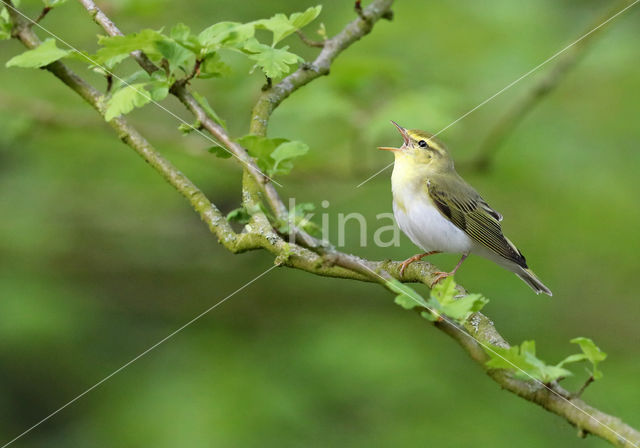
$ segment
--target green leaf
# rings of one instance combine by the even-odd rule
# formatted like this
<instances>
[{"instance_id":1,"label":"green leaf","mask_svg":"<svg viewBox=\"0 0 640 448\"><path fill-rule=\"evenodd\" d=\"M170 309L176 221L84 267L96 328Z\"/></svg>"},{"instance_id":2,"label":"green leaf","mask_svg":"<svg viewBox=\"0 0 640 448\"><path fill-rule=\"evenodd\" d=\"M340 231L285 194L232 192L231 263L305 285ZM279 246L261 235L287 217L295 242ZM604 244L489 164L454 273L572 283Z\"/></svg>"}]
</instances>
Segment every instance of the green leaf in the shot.
<instances>
[{"instance_id":1,"label":"green leaf","mask_svg":"<svg viewBox=\"0 0 640 448\"><path fill-rule=\"evenodd\" d=\"M470 294L443 304L442 305L441 312L454 319L460 322L464 322L472 313L480 310L488 303L488 299L479 294Z\"/></svg>"},{"instance_id":2,"label":"green leaf","mask_svg":"<svg viewBox=\"0 0 640 448\"><path fill-rule=\"evenodd\" d=\"M578 354L573 354L568 356L563 360L559 363L557 365L558 367L562 367L564 365L569 363L573 363L585 360L587 359L586 355L583 353L576 353Z\"/></svg>"},{"instance_id":3,"label":"green leaf","mask_svg":"<svg viewBox=\"0 0 640 448\"><path fill-rule=\"evenodd\" d=\"M289 210L288 215L288 219L284 222L280 222L277 228L282 234L289 234L291 224L294 224L296 227L301 228L313 236L320 237L322 232L320 227L311 220L311 216L307 216L307 214L315 210L315 205L312 203L299 203L301 204L296 204L294 208Z\"/></svg>"},{"instance_id":4,"label":"green leaf","mask_svg":"<svg viewBox=\"0 0 640 448\"><path fill-rule=\"evenodd\" d=\"M201 125L199 121L196 121L194 124L190 125L191 124L182 123L178 125L178 129L183 135L187 135L194 131L194 130L199 129Z\"/></svg>"},{"instance_id":5,"label":"green leaf","mask_svg":"<svg viewBox=\"0 0 640 448\"><path fill-rule=\"evenodd\" d=\"M103 36L99 36L98 40L98 44L102 46L94 56L94 58L98 63L111 68L124 59L132 52L138 50L144 51L149 56L161 56L155 43L166 39L162 34L154 30L148 29L144 29L137 33L130 34L123 36L115 36L111 37Z\"/></svg>"},{"instance_id":6,"label":"green leaf","mask_svg":"<svg viewBox=\"0 0 640 448\"><path fill-rule=\"evenodd\" d=\"M5 40L11 38L11 31L12 27L9 16L8 12L4 6L5 5L0 5L0 40Z\"/></svg>"},{"instance_id":7,"label":"green leaf","mask_svg":"<svg viewBox=\"0 0 640 448\"><path fill-rule=\"evenodd\" d=\"M457 293L456 284L453 277L447 277L442 281L435 285L432 289L432 294L436 300L442 304L451 302L453 298Z\"/></svg>"},{"instance_id":8,"label":"green leaf","mask_svg":"<svg viewBox=\"0 0 640 448\"><path fill-rule=\"evenodd\" d=\"M322 5L308 8L307 11L295 13L288 17L285 14L279 13L268 19L264 19L257 22L255 27L270 30L273 34L273 45L274 45L297 30L305 26L315 19L321 13Z\"/></svg>"},{"instance_id":9,"label":"green leaf","mask_svg":"<svg viewBox=\"0 0 640 448\"><path fill-rule=\"evenodd\" d=\"M395 303L408 310L412 309L418 306L421 306L425 308L429 308L423 297L412 288L407 285L402 283L395 279L386 280L386 285L389 289L398 294L398 295L395 299Z\"/></svg>"},{"instance_id":10,"label":"green leaf","mask_svg":"<svg viewBox=\"0 0 640 448\"><path fill-rule=\"evenodd\" d=\"M147 84L147 88L149 89L149 93L153 101L157 102L162 100L168 96L170 86L168 82L164 81L157 81Z\"/></svg>"},{"instance_id":11,"label":"green leaf","mask_svg":"<svg viewBox=\"0 0 640 448\"><path fill-rule=\"evenodd\" d=\"M215 77L219 77L228 75L231 71L230 67L225 63L221 59L219 53L211 53L206 56L201 64L200 68L200 72L198 77L203 79Z\"/></svg>"},{"instance_id":12,"label":"green leaf","mask_svg":"<svg viewBox=\"0 0 640 448\"><path fill-rule=\"evenodd\" d=\"M214 51L224 46L229 47L242 46L243 43L254 36L255 30L253 22L245 24L236 22L219 22L207 28L200 33L197 38L201 46L206 48L207 52Z\"/></svg>"},{"instance_id":13,"label":"green leaf","mask_svg":"<svg viewBox=\"0 0 640 448\"><path fill-rule=\"evenodd\" d=\"M485 347L485 352L489 355L490 359L485 365L489 368L504 369L513 372L516 377L527 380L533 378L544 383L548 383L561 378L572 375L571 372L558 366L550 366L545 363L536 356L535 341L524 341L520 347L514 346L507 348L492 345L489 349Z\"/></svg>"},{"instance_id":14,"label":"green leaf","mask_svg":"<svg viewBox=\"0 0 640 448\"><path fill-rule=\"evenodd\" d=\"M184 42L188 40L191 32L189 27L183 23L178 23L172 27L169 34L170 38L178 42Z\"/></svg>"},{"instance_id":15,"label":"green leaf","mask_svg":"<svg viewBox=\"0 0 640 448\"><path fill-rule=\"evenodd\" d=\"M105 114L105 120L109 121L114 118L123 114L127 114L136 107L140 107L151 101L151 94L144 89L145 83L138 83L125 86L115 92L107 103L107 108Z\"/></svg>"},{"instance_id":16,"label":"green leaf","mask_svg":"<svg viewBox=\"0 0 640 448\"><path fill-rule=\"evenodd\" d=\"M172 27L169 34L169 38L177 43L187 49L195 55L199 54L202 50L202 46L198 40L197 36L192 35L189 27L183 23L178 23Z\"/></svg>"},{"instance_id":17,"label":"green leaf","mask_svg":"<svg viewBox=\"0 0 640 448\"><path fill-rule=\"evenodd\" d=\"M10 59L6 64L7 67L39 68L45 66L66 56L72 52L57 48L56 42L53 38L49 38L37 47L31 50L25 52Z\"/></svg>"},{"instance_id":18,"label":"green leaf","mask_svg":"<svg viewBox=\"0 0 640 448\"><path fill-rule=\"evenodd\" d=\"M194 53L172 40L166 39L155 41L155 46L159 53L169 62L170 72L174 73L180 69L187 73L187 67L193 65L195 61L195 57Z\"/></svg>"},{"instance_id":19,"label":"green leaf","mask_svg":"<svg viewBox=\"0 0 640 448\"><path fill-rule=\"evenodd\" d=\"M583 352L585 357L592 365L592 375L595 380L602 378L603 374L597 367L600 362L606 360L607 354L600 349L590 338L582 337L576 337L569 342L578 344Z\"/></svg>"},{"instance_id":20,"label":"green leaf","mask_svg":"<svg viewBox=\"0 0 640 448\"><path fill-rule=\"evenodd\" d=\"M238 224L246 225L249 221L251 217L250 213L246 209L242 207L233 210L227 214L226 218L228 222L234 221L240 223Z\"/></svg>"},{"instance_id":21,"label":"green leaf","mask_svg":"<svg viewBox=\"0 0 640 448\"><path fill-rule=\"evenodd\" d=\"M198 103L216 123L226 129L226 122L221 118L218 115L215 111L210 105L208 101L205 97L194 91L192 95Z\"/></svg>"},{"instance_id":22,"label":"green leaf","mask_svg":"<svg viewBox=\"0 0 640 448\"><path fill-rule=\"evenodd\" d=\"M301 29L317 18L321 12L322 8L322 5L318 5L314 7L309 7L306 11L299 13L295 13L290 16L290 20L297 29Z\"/></svg>"},{"instance_id":23,"label":"green leaf","mask_svg":"<svg viewBox=\"0 0 640 448\"><path fill-rule=\"evenodd\" d=\"M270 155L271 159L273 159L275 163L271 169L271 175L282 174L288 174L294 166L289 160L302 156L308 152L309 148L305 143L298 141L291 141L289 142L281 143Z\"/></svg>"},{"instance_id":24,"label":"green leaf","mask_svg":"<svg viewBox=\"0 0 640 448\"><path fill-rule=\"evenodd\" d=\"M281 144L289 141L287 139L277 138L270 139L262 136L252 135L247 135L237 140L238 143L246 148L251 156L255 158L259 168L264 173L268 175L272 175L274 161L270 156L273 151Z\"/></svg>"},{"instance_id":25,"label":"green leaf","mask_svg":"<svg viewBox=\"0 0 640 448\"><path fill-rule=\"evenodd\" d=\"M221 147L221 146L216 145L209 148L208 147L208 152L209 152L213 154L218 158L226 159L231 157L232 155L229 151Z\"/></svg>"},{"instance_id":26,"label":"green leaf","mask_svg":"<svg viewBox=\"0 0 640 448\"><path fill-rule=\"evenodd\" d=\"M274 45L284 38L293 33L296 29L285 14L279 13L268 19L264 19L259 21L256 27L269 30L273 33L273 45Z\"/></svg>"},{"instance_id":27,"label":"green leaf","mask_svg":"<svg viewBox=\"0 0 640 448\"><path fill-rule=\"evenodd\" d=\"M256 61L256 65L260 67L267 77L272 78L277 78L289 73L290 69L289 65L296 64L303 60L299 56L287 51L288 46L281 48L274 48L260 43L254 39L250 39L244 46L245 51L252 53L249 58Z\"/></svg>"},{"instance_id":28,"label":"green leaf","mask_svg":"<svg viewBox=\"0 0 640 448\"><path fill-rule=\"evenodd\" d=\"M431 308L461 323L467 320L472 313L479 311L488 303L488 299L479 294L470 294L460 297L456 297L458 293L454 279L449 277L433 287L428 303Z\"/></svg>"}]
</instances>

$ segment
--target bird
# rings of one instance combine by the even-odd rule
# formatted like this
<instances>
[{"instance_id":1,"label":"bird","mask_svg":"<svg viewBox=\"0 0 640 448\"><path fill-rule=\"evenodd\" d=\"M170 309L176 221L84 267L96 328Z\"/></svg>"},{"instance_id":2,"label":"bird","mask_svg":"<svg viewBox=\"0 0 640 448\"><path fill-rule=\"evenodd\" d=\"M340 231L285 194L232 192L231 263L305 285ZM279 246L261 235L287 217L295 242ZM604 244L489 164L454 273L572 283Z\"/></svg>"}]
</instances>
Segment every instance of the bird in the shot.
<instances>
[{"instance_id":1,"label":"bird","mask_svg":"<svg viewBox=\"0 0 640 448\"><path fill-rule=\"evenodd\" d=\"M409 239L424 252L409 258L401 264L400 276L410 264L432 254L443 253L459 253L463 256L451 272L437 272L432 287L441 280L455 274L469 254L479 255L514 273L533 289L536 294L544 293L552 296L551 292L528 266L525 257L503 233L501 223L503 217L486 202L477 191L456 172L453 160L446 146L430 133L416 129L406 129L392 121L402 136L403 142L401 147L379 147L379 149L394 152L395 159L392 177L393 211L398 226Z\"/></svg>"}]
</instances>

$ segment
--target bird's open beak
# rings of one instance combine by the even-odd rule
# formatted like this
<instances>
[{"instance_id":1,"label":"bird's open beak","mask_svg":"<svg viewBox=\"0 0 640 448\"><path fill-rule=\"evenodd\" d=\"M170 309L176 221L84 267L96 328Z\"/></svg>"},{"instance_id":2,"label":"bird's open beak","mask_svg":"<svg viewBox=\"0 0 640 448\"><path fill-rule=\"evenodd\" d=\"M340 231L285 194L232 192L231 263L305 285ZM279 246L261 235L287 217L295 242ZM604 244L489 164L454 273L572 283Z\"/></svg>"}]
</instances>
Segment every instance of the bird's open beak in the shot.
<instances>
[{"instance_id":1,"label":"bird's open beak","mask_svg":"<svg viewBox=\"0 0 640 448\"><path fill-rule=\"evenodd\" d=\"M383 150L397 152L401 151L403 147L407 146L409 143L409 137L407 132L406 129L397 124L395 121L391 121L391 122L398 130L401 134L403 138L404 142L403 146L401 148L389 147L380 147L377 149Z\"/></svg>"}]
</instances>

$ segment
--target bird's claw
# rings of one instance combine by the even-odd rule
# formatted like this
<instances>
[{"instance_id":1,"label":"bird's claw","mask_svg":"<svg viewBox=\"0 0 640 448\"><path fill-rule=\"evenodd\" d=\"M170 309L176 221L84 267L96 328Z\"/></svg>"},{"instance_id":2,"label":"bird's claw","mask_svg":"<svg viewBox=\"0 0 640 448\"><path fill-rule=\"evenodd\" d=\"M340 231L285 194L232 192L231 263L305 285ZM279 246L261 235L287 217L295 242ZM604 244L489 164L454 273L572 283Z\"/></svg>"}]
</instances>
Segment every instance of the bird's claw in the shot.
<instances>
[{"instance_id":1,"label":"bird's claw","mask_svg":"<svg viewBox=\"0 0 640 448\"><path fill-rule=\"evenodd\" d=\"M436 278L434 280L431 284L432 289L440 280L441 280L448 277L453 275L455 273L453 272L447 272L437 271L433 274L436 274Z\"/></svg>"},{"instance_id":2,"label":"bird's claw","mask_svg":"<svg viewBox=\"0 0 640 448\"><path fill-rule=\"evenodd\" d=\"M399 272L400 273L400 277L403 277L404 273L404 272L409 265L415 261L418 261L425 257L433 254L440 253L439 251L429 251L431 252L427 252L420 254L415 255L402 262Z\"/></svg>"},{"instance_id":3,"label":"bird's claw","mask_svg":"<svg viewBox=\"0 0 640 448\"><path fill-rule=\"evenodd\" d=\"M404 261L401 265L399 273L400 273L400 277L402 277L404 276L404 272L405 270L408 266L410 264L414 261L413 258L413 257Z\"/></svg>"}]
</instances>

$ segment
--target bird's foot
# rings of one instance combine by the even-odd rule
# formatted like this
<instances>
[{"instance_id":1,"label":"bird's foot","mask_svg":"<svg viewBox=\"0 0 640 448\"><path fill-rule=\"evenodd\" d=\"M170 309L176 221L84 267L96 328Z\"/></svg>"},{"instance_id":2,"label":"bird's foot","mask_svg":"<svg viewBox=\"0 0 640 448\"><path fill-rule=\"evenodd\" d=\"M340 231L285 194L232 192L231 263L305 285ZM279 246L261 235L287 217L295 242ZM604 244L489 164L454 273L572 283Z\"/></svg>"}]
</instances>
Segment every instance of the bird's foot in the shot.
<instances>
[{"instance_id":1,"label":"bird's foot","mask_svg":"<svg viewBox=\"0 0 640 448\"><path fill-rule=\"evenodd\" d=\"M443 279L451 276L455 274L455 271L449 272L448 272L437 271L433 273L437 276L431 284L432 289L438 282L439 282Z\"/></svg>"},{"instance_id":2,"label":"bird's foot","mask_svg":"<svg viewBox=\"0 0 640 448\"><path fill-rule=\"evenodd\" d=\"M432 282L431 287L435 286L439 281L443 279L454 275L460 267L461 265L468 256L468 254L463 254L461 258L455 267L451 272L447 272L437 271L434 273L436 276L435 280Z\"/></svg>"},{"instance_id":3,"label":"bird's foot","mask_svg":"<svg viewBox=\"0 0 640 448\"><path fill-rule=\"evenodd\" d=\"M415 261L418 261L427 256L432 254L441 253L438 251L432 251L424 253L415 255L402 262L400 269L400 277L403 277L405 269L412 263Z\"/></svg>"},{"instance_id":4,"label":"bird's foot","mask_svg":"<svg viewBox=\"0 0 640 448\"><path fill-rule=\"evenodd\" d=\"M404 272L408 265L419 259L417 255L416 255L402 262L400 269L400 277L402 277L404 276Z\"/></svg>"}]
</instances>

